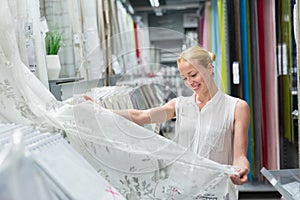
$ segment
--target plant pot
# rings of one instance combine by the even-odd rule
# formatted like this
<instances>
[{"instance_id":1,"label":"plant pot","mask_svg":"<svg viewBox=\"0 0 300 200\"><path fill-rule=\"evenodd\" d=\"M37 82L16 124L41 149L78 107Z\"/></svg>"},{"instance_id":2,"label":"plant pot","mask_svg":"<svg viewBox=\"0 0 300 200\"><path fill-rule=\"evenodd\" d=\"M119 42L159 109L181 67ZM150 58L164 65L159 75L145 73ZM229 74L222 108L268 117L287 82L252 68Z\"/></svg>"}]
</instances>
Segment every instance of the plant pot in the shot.
<instances>
[{"instance_id":1,"label":"plant pot","mask_svg":"<svg viewBox=\"0 0 300 200\"><path fill-rule=\"evenodd\" d=\"M61 66L60 62L59 57L58 55L46 55L46 60L47 68L48 78L49 80L58 79L59 77L60 72L61 70Z\"/></svg>"}]
</instances>

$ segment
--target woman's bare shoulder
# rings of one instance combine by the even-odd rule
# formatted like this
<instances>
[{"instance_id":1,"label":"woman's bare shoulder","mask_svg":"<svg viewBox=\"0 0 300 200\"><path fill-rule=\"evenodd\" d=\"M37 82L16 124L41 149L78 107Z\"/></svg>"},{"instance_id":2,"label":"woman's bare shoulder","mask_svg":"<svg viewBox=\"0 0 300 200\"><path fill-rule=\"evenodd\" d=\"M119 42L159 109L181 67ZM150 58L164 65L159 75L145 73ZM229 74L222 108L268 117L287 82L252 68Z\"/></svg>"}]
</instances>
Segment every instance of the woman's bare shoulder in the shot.
<instances>
[{"instance_id":1,"label":"woman's bare shoulder","mask_svg":"<svg viewBox=\"0 0 300 200\"><path fill-rule=\"evenodd\" d=\"M245 100L239 99L236 104L235 113L235 118L245 118L243 117L249 118L250 116L250 109L248 104Z\"/></svg>"}]
</instances>

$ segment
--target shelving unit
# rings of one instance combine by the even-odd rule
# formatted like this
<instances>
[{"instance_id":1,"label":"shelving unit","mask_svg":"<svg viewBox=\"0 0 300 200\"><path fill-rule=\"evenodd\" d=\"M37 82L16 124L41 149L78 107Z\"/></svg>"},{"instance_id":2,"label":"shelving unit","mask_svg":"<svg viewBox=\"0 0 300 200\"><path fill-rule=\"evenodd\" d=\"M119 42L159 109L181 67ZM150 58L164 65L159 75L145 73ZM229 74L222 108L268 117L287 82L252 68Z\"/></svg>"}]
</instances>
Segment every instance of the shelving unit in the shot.
<instances>
[{"instance_id":1,"label":"shelving unit","mask_svg":"<svg viewBox=\"0 0 300 200\"><path fill-rule=\"evenodd\" d=\"M99 87L101 87L105 85L105 78L98 79L92 80L83 80L83 78L77 78L73 77L75 78L61 78L53 80L49 80L49 88L51 92L56 98L58 100L65 100L73 96L73 95L80 94L84 93L88 91L92 88ZM110 81L111 85L115 85L117 80L122 76L120 75L114 75L110 77Z\"/></svg>"}]
</instances>

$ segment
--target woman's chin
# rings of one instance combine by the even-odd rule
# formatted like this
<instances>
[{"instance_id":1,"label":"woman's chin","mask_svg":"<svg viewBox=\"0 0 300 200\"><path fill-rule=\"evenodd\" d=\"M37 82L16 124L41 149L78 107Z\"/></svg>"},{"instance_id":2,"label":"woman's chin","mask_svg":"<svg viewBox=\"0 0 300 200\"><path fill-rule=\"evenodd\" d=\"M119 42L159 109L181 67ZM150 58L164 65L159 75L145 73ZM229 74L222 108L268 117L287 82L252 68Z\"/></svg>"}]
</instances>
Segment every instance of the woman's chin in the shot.
<instances>
[{"instance_id":1,"label":"woman's chin","mask_svg":"<svg viewBox=\"0 0 300 200\"><path fill-rule=\"evenodd\" d=\"M200 87L195 87L197 88L192 88L192 90L196 93L198 93L200 91Z\"/></svg>"}]
</instances>

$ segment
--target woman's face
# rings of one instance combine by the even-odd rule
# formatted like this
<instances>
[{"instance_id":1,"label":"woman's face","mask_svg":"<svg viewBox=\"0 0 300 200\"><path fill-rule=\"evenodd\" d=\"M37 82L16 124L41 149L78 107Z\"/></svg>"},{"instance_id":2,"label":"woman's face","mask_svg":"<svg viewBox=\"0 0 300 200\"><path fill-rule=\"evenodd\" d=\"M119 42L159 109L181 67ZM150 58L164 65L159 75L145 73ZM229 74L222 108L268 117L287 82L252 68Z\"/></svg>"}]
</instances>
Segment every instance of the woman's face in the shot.
<instances>
[{"instance_id":1,"label":"woman's face","mask_svg":"<svg viewBox=\"0 0 300 200\"><path fill-rule=\"evenodd\" d=\"M180 75L186 86L193 90L196 93L202 93L207 91L208 89L207 83L210 78L210 73L209 69L203 67L203 66L193 67L196 66L187 61L181 61L178 65L178 69L180 73Z\"/></svg>"}]
</instances>

